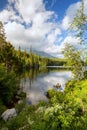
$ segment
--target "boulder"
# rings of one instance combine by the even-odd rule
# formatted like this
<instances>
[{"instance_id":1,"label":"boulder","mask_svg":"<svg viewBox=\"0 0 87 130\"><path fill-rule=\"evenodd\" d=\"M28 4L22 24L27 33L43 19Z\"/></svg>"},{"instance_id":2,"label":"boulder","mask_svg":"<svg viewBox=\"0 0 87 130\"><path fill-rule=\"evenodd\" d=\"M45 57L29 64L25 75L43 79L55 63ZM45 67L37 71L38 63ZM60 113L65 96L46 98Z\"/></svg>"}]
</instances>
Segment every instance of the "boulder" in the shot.
<instances>
[{"instance_id":1,"label":"boulder","mask_svg":"<svg viewBox=\"0 0 87 130\"><path fill-rule=\"evenodd\" d=\"M58 83L55 85L53 86L58 89L59 88L62 86Z\"/></svg>"},{"instance_id":2,"label":"boulder","mask_svg":"<svg viewBox=\"0 0 87 130\"><path fill-rule=\"evenodd\" d=\"M18 103L19 104L23 103L23 100L19 100Z\"/></svg>"},{"instance_id":3,"label":"boulder","mask_svg":"<svg viewBox=\"0 0 87 130\"><path fill-rule=\"evenodd\" d=\"M12 117L17 116L17 113L15 108L11 108L13 109L8 109L4 112L3 112L1 116L4 121L6 121L12 118Z\"/></svg>"}]
</instances>

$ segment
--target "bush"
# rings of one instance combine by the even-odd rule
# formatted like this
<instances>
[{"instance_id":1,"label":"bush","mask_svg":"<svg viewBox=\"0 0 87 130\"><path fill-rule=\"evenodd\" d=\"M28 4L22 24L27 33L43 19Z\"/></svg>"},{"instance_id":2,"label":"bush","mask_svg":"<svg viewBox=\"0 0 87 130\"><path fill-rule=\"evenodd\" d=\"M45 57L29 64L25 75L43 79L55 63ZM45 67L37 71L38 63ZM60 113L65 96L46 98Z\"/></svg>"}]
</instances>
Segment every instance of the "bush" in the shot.
<instances>
[{"instance_id":1,"label":"bush","mask_svg":"<svg viewBox=\"0 0 87 130\"><path fill-rule=\"evenodd\" d=\"M9 104L16 93L17 91L17 89L18 85L17 87L18 83L17 85L18 81L15 74L12 72L7 73L5 69L1 66L0 67L0 98L5 105Z\"/></svg>"},{"instance_id":2,"label":"bush","mask_svg":"<svg viewBox=\"0 0 87 130\"><path fill-rule=\"evenodd\" d=\"M22 111L24 110L22 109L24 109L26 104L25 103L23 100L20 104L16 104L15 106L18 114L19 113Z\"/></svg>"},{"instance_id":3,"label":"bush","mask_svg":"<svg viewBox=\"0 0 87 130\"><path fill-rule=\"evenodd\" d=\"M6 110L6 106L2 104L4 103L2 102L0 98L0 115Z\"/></svg>"},{"instance_id":4,"label":"bush","mask_svg":"<svg viewBox=\"0 0 87 130\"><path fill-rule=\"evenodd\" d=\"M23 99L26 97L26 93L24 92L20 92L22 93L18 94L19 97Z\"/></svg>"},{"instance_id":5,"label":"bush","mask_svg":"<svg viewBox=\"0 0 87 130\"><path fill-rule=\"evenodd\" d=\"M49 98L51 98L55 96L56 92L54 89L51 89L47 91L46 96Z\"/></svg>"}]
</instances>

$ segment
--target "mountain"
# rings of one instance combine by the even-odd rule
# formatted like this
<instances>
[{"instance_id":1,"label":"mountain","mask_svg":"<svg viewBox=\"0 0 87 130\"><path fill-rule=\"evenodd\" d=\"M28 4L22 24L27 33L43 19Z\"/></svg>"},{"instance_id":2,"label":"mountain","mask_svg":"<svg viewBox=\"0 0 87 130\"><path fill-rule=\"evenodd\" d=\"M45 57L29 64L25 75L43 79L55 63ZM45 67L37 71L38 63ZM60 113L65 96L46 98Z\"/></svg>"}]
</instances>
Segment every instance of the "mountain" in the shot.
<instances>
[{"instance_id":1,"label":"mountain","mask_svg":"<svg viewBox=\"0 0 87 130\"><path fill-rule=\"evenodd\" d=\"M53 56L43 51L41 51L33 50L33 53L37 54L37 55L50 58L55 58Z\"/></svg>"}]
</instances>

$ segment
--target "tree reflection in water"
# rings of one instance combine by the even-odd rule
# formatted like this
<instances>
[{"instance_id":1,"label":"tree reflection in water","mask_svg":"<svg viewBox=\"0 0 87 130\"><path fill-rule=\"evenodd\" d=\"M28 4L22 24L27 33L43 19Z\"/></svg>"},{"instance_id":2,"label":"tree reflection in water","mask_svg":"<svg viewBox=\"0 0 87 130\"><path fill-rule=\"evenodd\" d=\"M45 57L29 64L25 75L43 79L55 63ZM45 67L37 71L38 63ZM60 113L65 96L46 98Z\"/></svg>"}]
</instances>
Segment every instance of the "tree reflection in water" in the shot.
<instances>
[{"instance_id":1,"label":"tree reflection in water","mask_svg":"<svg viewBox=\"0 0 87 130\"><path fill-rule=\"evenodd\" d=\"M46 97L44 93L49 89L53 88L53 87L56 83L60 83L63 88L64 86L64 85L70 78L71 80L72 75L71 71L69 71L61 69L55 69L49 68L51 69L47 68L49 69L45 68L40 68L38 69L31 69L25 72L20 75L20 87L21 91L25 92L26 94L26 100L30 105L30 103L33 104L37 103L40 100L46 100ZM61 89L60 89L61 91L63 90Z\"/></svg>"}]
</instances>

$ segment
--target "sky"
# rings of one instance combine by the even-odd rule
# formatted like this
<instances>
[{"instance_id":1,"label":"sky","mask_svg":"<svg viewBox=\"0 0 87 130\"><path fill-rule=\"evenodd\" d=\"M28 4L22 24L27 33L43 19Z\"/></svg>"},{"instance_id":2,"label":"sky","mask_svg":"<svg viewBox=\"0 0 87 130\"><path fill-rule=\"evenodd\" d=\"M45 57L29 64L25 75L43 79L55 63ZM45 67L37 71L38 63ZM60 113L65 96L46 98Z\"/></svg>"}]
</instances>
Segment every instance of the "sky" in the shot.
<instances>
[{"instance_id":1,"label":"sky","mask_svg":"<svg viewBox=\"0 0 87 130\"><path fill-rule=\"evenodd\" d=\"M78 41L79 40L72 36L69 30L69 26L73 19L76 13L77 9L79 9L81 2L80 0L0 0L0 20L4 25L5 30L7 39L7 41L10 41L16 49L20 46L22 50L26 48L28 50L32 45L32 48L39 51L43 51L57 57L62 57L61 51L64 46L66 42L71 42L69 43L76 44ZM87 0L84 0L85 6L85 12L87 15Z\"/></svg>"}]
</instances>

